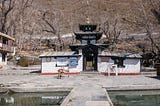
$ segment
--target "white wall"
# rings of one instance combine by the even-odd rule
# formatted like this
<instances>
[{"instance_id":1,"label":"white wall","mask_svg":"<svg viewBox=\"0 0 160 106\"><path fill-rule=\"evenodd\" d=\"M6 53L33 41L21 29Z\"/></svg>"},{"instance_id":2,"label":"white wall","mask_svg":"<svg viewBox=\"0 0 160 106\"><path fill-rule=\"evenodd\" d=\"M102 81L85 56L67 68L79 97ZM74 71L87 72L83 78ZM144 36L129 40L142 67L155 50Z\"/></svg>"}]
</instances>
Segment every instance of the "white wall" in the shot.
<instances>
[{"instance_id":1,"label":"white wall","mask_svg":"<svg viewBox=\"0 0 160 106\"><path fill-rule=\"evenodd\" d=\"M125 68L120 68L119 71L125 73L125 72L132 73L139 73L140 71L140 59L126 59L124 62Z\"/></svg>"},{"instance_id":2,"label":"white wall","mask_svg":"<svg viewBox=\"0 0 160 106\"><path fill-rule=\"evenodd\" d=\"M140 59L125 59L124 62L125 67L121 67L117 68L119 74L120 73L139 73L140 71ZM111 71L111 66L114 65L114 61L109 57L109 61L107 62L101 62L101 57L98 57L98 71L101 72L106 72Z\"/></svg>"},{"instance_id":3,"label":"white wall","mask_svg":"<svg viewBox=\"0 0 160 106\"><path fill-rule=\"evenodd\" d=\"M109 57L108 56L109 60L108 62L101 62L101 57L98 57L98 71L101 72L107 72L109 67L113 64L114 64L114 61Z\"/></svg>"},{"instance_id":4,"label":"white wall","mask_svg":"<svg viewBox=\"0 0 160 106\"><path fill-rule=\"evenodd\" d=\"M48 60L46 58L42 58L42 73L46 73L57 72L57 69L55 68L56 64L56 60L52 57L50 62L45 61Z\"/></svg>"},{"instance_id":5,"label":"white wall","mask_svg":"<svg viewBox=\"0 0 160 106\"><path fill-rule=\"evenodd\" d=\"M2 54L0 52L0 63L2 63Z\"/></svg>"},{"instance_id":6,"label":"white wall","mask_svg":"<svg viewBox=\"0 0 160 106\"><path fill-rule=\"evenodd\" d=\"M65 70L69 70L69 72L78 72L82 71L83 67L82 68L83 64L82 65L83 61L83 58L81 57L78 58L78 65L75 67L68 67L70 66L60 67L56 66L56 62L57 63L55 58L53 57L51 57L51 61L50 62L48 61L47 63L46 58L47 57L43 57L42 60L42 70L41 68L42 73L57 73L59 69L64 68ZM69 59L68 60L69 62Z\"/></svg>"}]
</instances>

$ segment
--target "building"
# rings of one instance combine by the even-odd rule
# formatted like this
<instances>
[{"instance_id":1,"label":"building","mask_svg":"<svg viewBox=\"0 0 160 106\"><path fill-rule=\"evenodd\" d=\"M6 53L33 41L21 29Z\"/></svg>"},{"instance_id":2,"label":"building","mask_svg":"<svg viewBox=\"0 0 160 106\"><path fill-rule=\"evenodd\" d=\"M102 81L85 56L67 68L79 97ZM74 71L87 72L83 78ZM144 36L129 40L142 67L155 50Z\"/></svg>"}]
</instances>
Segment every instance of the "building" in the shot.
<instances>
[{"instance_id":1,"label":"building","mask_svg":"<svg viewBox=\"0 0 160 106\"><path fill-rule=\"evenodd\" d=\"M117 53L101 52L103 53L99 54L98 59L98 69L99 69L98 71L104 74L111 75L139 75L140 73L141 68L140 65L141 67L140 61L142 57L138 54L134 53Z\"/></svg>"},{"instance_id":2,"label":"building","mask_svg":"<svg viewBox=\"0 0 160 106\"><path fill-rule=\"evenodd\" d=\"M57 74L59 69L63 69L67 72L65 73L76 74L77 74L81 72L82 70L82 55L76 54L74 53L76 52L56 52L54 53L48 52L41 54L40 57L42 61L41 69L41 73L44 74Z\"/></svg>"},{"instance_id":3,"label":"building","mask_svg":"<svg viewBox=\"0 0 160 106\"><path fill-rule=\"evenodd\" d=\"M6 65L7 63L7 57L8 53L14 53L15 49L14 47L14 43L15 39L12 37L8 35L1 33L0 34L0 66Z\"/></svg>"},{"instance_id":4,"label":"building","mask_svg":"<svg viewBox=\"0 0 160 106\"><path fill-rule=\"evenodd\" d=\"M77 74L75 73L86 72L98 72L110 75L113 74L117 75L122 74L126 74L124 75L130 74L135 75L140 73L140 60L141 56L137 54L121 53L110 53L104 52L102 51L110 45L108 44L98 44L97 42L102 36L102 32L98 31L97 30L97 25L91 24L82 24L84 25L79 25L79 31L74 33L76 37L76 39L80 41L81 43L82 44L78 44L70 45L72 52L65 52L45 53L39 56L42 58L42 74L47 74L54 73L54 74L58 73L58 70L62 68L62 69L66 70L66 73Z\"/></svg>"}]
</instances>

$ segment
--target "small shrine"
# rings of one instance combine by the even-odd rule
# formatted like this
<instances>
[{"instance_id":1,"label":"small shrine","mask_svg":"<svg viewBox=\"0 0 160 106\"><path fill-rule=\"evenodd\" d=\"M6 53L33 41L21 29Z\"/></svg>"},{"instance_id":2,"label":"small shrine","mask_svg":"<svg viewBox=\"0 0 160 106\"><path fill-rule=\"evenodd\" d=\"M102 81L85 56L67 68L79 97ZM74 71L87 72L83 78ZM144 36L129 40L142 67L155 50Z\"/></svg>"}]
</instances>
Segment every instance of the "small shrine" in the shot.
<instances>
[{"instance_id":1,"label":"small shrine","mask_svg":"<svg viewBox=\"0 0 160 106\"><path fill-rule=\"evenodd\" d=\"M77 54L82 54L83 58L83 71L97 71L98 67L97 62L98 64L98 54L100 54L102 50L108 46L107 44L98 44L97 42L102 36L102 32L98 31L97 30L97 25L95 24L85 23L87 24L80 24L79 26L79 30L81 31L77 32L74 32L75 35L77 40L78 40L82 43L80 44L75 45L77 44L75 44L70 46L70 47L72 51L76 51Z\"/></svg>"},{"instance_id":2,"label":"small shrine","mask_svg":"<svg viewBox=\"0 0 160 106\"><path fill-rule=\"evenodd\" d=\"M103 74L114 75L136 75L140 74L140 61L141 57L139 54L129 53L118 53L104 52L104 48L105 49L110 45L108 44L98 44L97 42L102 36L102 32L98 30L97 25L98 24L90 24L88 20L88 22L84 24L79 24L79 31L75 31L74 34L75 34L75 38L81 42L77 44L70 45L70 49L73 51L68 52L64 51L58 52L47 52L40 55L40 57L42 60L41 69L41 73L44 74L58 74L58 70L64 70L64 73L71 74L78 74L82 72L98 72Z\"/></svg>"}]
</instances>

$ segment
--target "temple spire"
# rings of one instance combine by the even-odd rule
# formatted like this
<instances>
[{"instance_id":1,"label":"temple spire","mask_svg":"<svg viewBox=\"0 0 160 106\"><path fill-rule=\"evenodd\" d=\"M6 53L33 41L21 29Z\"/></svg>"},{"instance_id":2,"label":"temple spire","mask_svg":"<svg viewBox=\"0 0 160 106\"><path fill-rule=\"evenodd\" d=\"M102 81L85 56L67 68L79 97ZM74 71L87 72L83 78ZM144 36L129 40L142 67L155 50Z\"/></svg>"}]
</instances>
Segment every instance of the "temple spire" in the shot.
<instances>
[{"instance_id":1,"label":"temple spire","mask_svg":"<svg viewBox=\"0 0 160 106\"><path fill-rule=\"evenodd\" d=\"M87 17L86 22L88 24L90 24L90 20L89 17Z\"/></svg>"},{"instance_id":2,"label":"temple spire","mask_svg":"<svg viewBox=\"0 0 160 106\"><path fill-rule=\"evenodd\" d=\"M90 0L86 0L87 8L87 12L86 16L87 14L86 23L89 24L90 24L89 12Z\"/></svg>"}]
</instances>

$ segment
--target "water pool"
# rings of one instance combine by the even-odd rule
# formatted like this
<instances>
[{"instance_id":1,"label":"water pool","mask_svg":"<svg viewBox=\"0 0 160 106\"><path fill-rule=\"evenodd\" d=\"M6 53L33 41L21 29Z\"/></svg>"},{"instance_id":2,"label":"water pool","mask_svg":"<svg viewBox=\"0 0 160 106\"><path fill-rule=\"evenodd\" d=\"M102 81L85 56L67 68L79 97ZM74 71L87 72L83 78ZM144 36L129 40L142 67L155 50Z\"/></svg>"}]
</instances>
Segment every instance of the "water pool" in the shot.
<instances>
[{"instance_id":1,"label":"water pool","mask_svg":"<svg viewBox=\"0 0 160 106\"><path fill-rule=\"evenodd\" d=\"M50 93L16 93L4 94L0 94L0 106L60 106L60 105L65 98L69 93L70 92L54 92Z\"/></svg>"},{"instance_id":2,"label":"water pool","mask_svg":"<svg viewBox=\"0 0 160 106\"><path fill-rule=\"evenodd\" d=\"M112 103L113 101L114 106L160 106L160 91L156 91L158 90L154 91L113 91L109 92L109 96L110 96Z\"/></svg>"}]
</instances>

